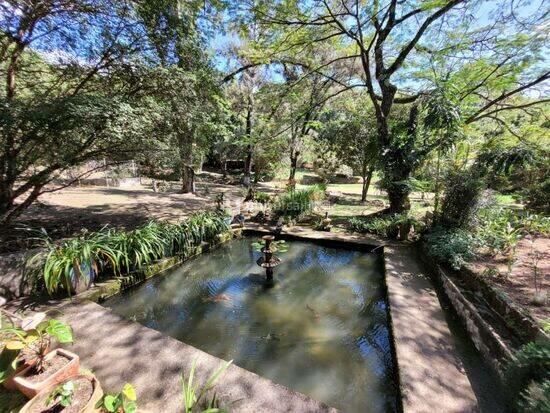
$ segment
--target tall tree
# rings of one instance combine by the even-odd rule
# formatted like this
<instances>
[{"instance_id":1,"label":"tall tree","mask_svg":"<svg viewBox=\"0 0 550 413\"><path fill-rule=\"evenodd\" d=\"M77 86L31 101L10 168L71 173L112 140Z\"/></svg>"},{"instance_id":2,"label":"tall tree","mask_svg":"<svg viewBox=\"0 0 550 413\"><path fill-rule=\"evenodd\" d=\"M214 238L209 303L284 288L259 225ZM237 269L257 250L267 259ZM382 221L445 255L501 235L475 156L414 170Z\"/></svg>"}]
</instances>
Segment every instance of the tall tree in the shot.
<instances>
[{"instance_id":1,"label":"tall tree","mask_svg":"<svg viewBox=\"0 0 550 413\"><path fill-rule=\"evenodd\" d=\"M86 161L116 154L123 157L146 132L149 119L138 103L132 100L130 90L105 86L122 73L127 61L144 47L141 34L131 16L131 10L126 3L106 0L53 0L49 1L11 0L0 4L0 68L4 84L0 117L0 220L5 223L13 219L42 194L62 187L53 185L55 179L70 168ZM138 118L142 118L142 129L137 128Z\"/></svg>"},{"instance_id":2,"label":"tall tree","mask_svg":"<svg viewBox=\"0 0 550 413\"><path fill-rule=\"evenodd\" d=\"M408 197L410 190L409 179L419 161L411 157L408 151L417 144L419 137L416 127L422 103L421 97L431 93L439 83L451 78L452 74L482 59L489 63L481 70L471 71L473 81L464 84L454 93L465 109L463 113L465 123L469 124L505 111L523 108L512 103L511 98L548 80L550 73L541 63L545 36L541 28L545 15L544 3L527 8L515 1L472 1L464 0L418 1L376 0L361 2L354 0L297 0L289 2L259 1L252 5L255 18L272 29L272 36L266 36L269 41L256 48L268 51L255 62L261 64L291 57L296 61L304 58L302 50L311 50L305 46L337 42L337 55L310 70L311 73L324 73L332 78L332 71L359 67L361 71L347 83L337 82L342 88L334 94L358 87L365 87L373 107L377 126L377 137L382 159L385 186L390 202L390 212L401 212L410 208ZM392 119L395 106L407 104L408 116L403 127L397 128L401 136L392 129ZM427 73L426 66L431 63L437 64L431 77ZM543 96L528 103L532 106L549 99ZM486 25L482 19L490 14L494 24ZM503 77L507 80L505 84L498 84ZM422 153L429 153L426 146ZM489 84L497 87L486 88Z\"/></svg>"}]
</instances>

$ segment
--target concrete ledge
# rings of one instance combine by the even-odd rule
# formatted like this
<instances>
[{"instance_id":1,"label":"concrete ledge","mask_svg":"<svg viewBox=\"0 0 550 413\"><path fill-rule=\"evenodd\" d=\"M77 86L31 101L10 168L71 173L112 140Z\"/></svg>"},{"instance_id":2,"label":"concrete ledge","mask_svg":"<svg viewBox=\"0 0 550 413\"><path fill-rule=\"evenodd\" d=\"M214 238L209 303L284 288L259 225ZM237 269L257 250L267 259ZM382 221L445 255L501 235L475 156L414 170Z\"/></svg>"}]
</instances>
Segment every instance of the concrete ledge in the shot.
<instances>
[{"instance_id":1,"label":"concrete ledge","mask_svg":"<svg viewBox=\"0 0 550 413\"><path fill-rule=\"evenodd\" d=\"M78 301L89 301L100 302L124 290L141 283L150 278L161 274L169 269L181 264L189 259L211 250L222 244L231 240L236 233L232 230L218 235L218 241L210 243L203 242L185 254L164 258L145 266L140 270L98 283L93 287L72 298ZM235 232L240 235L240 230Z\"/></svg>"},{"instance_id":2,"label":"concrete ledge","mask_svg":"<svg viewBox=\"0 0 550 413\"><path fill-rule=\"evenodd\" d=\"M460 413L477 411L477 401L470 382L453 345L453 339L434 289L428 277L419 266L411 246L385 247L384 253L386 272L386 280L393 336L398 368L404 413L422 412L431 413Z\"/></svg>"},{"instance_id":3,"label":"concrete ledge","mask_svg":"<svg viewBox=\"0 0 550 413\"><path fill-rule=\"evenodd\" d=\"M109 310L93 302L70 304L60 309L62 315L59 317L72 325L76 342L69 349L79 354L82 363L96 374L107 392L119 391L126 382L132 383L136 388L138 396L138 406L141 411L174 413L183 411L180 374L188 375L193 362L197 362L196 383L204 383L212 372L220 366L221 360L198 349L136 323L123 319ZM237 366L232 365L223 375L214 389L223 406L234 412L267 413L281 412L322 413L336 413L337 410Z\"/></svg>"},{"instance_id":4,"label":"concrete ledge","mask_svg":"<svg viewBox=\"0 0 550 413\"><path fill-rule=\"evenodd\" d=\"M478 308L465 296L460 288L439 264L428 259L424 256L423 262L442 289L446 296L449 300L475 346L485 360L499 376L502 380L503 374L503 368L508 361L513 358L514 349L509 342L505 341L497 331L487 322L483 318L480 314Z\"/></svg>"}]
</instances>

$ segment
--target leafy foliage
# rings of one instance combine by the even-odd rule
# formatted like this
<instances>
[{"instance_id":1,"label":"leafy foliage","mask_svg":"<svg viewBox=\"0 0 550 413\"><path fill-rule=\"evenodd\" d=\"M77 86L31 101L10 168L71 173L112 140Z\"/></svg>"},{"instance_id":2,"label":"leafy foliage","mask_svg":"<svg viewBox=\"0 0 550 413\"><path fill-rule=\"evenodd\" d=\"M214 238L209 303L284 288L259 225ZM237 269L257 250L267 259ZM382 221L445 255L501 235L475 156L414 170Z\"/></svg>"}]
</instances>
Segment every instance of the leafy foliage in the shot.
<instances>
[{"instance_id":1,"label":"leafy foliage","mask_svg":"<svg viewBox=\"0 0 550 413\"><path fill-rule=\"evenodd\" d=\"M546 412L550 406L550 395L549 391L550 383L550 345L547 343L536 343L532 342L523 346L515 355L515 360L511 361L506 368L505 373L505 382L510 395L511 400L515 403L520 412Z\"/></svg>"},{"instance_id":2,"label":"leafy foliage","mask_svg":"<svg viewBox=\"0 0 550 413\"><path fill-rule=\"evenodd\" d=\"M24 351L26 359L33 360L36 370L40 372L43 366L43 360L53 340L63 344L73 342L73 338L72 329L67 324L55 319L50 319L40 322L37 326L26 329L10 325L0 328L0 335L5 340L4 347L0 356L1 361L0 366L0 382L4 381L15 368L22 350Z\"/></svg>"},{"instance_id":3,"label":"leafy foliage","mask_svg":"<svg viewBox=\"0 0 550 413\"><path fill-rule=\"evenodd\" d=\"M399 230L399 226L409 226L413 225L417 228L421 226L420 222L404 212L403 214L391 214L382 216L378 216L370 218L350 218L348 221L348 225L353 232L364 233L370 233L389 238L395 238Z\"/></svg>"},{"instance_id":4,"label":"leafy foliage","mask_svg":"<svg viewBox=\"0 0 550 413\"><path fill-rule=\"evenodd\" d=\"M200 406L203 402L207 392L214 388L221 375L225 372L232 362L232 360L221 365L207 380L202 386L194 383L194 379L196 367L196 359L192 364L189 376L186 380L183 374L181 375L182 390L184 405L184 413L193 413L197 412L204 413L216 413L226 411L219 408L217 399L215 395L206 402L206 408L203 410Z\"/></svg>"},{"instance_id":5,"label":"leafy foliage","mask_svg":"<svg viewBox=\"0 0 550 413\"><path fill-rule=\"evenodd\" d=\"M96 409L100 409L101 412L114 413L133 413L137 412L137 396L134 388L130 383L126 383L118 394L110 394L104 395L102 399L98 401L95 407Z\"/></svg>"},{"instance_id":6,"label":"leafy foliage","mask_svg":"<svg viewBox=\"0 0 550 413\"><path fill-rule=\"evenodd\" d=\"M311 188L300 190L292 190L292 189L281 195L276 199L273 208L274 213L279 216L295 219L313 211L314 207L314 202L323 200L325 195L323 188L316 186L312 186Z\"/></svg>"},{"instance_id":7,"label":"leafy foliage","mask_svg":"<svg viewBox=\"0 0 550 413\"><path fill-rule=\"evenodd\" d=\"M70 380L61 384L54 389L48 396L45 403L47 407L53 404L58 404L63 407L67 407L71 405L73 400L74 392L74 383Z\"/></svg>"},{"instance_id":8,"label":"leafy foliage","mask_svg":"<svg viewBox=\"0 0 550 413\"><path fill-rule=\"evenodd\" d=\"M464 228L470 225L477 208L482 189L484 188L484 182L478 175L475 170L465 170L463 171L451 172L448 177L445 185L446 189L442 204L441 214L437 219L442 226L449 228Z\"/></svg>"},{"instance_id":9,"label":"leafy foliage","mask_svg":"<svg viewBox=\"0 0 550 413\"><path fill-rule=\"evenodd\" d=\"M423 241L429 254L437 260L448 264L454 269L459 270L466 262L470 261L476 257L475 251L481 244L479 240L468 230L458 228L450 229L442 227L436 227L428 233L424 234Z\"/></svg>"},{"instance_id":10,"label":"leafy foliage","mask_svg":"<svg viewBox=\"0 0 550 413\"><path fill-rule=\"evenodd\" d=\"M522 192L522 194L525 200L527 208L550 216L550 177L546 177L526 187Z\"/></svg>"},{"instance_id":11,"label":"leafy foliage","mask_svg":"<svg viewBox=\"0 0 550 413\"><path fill-rule=\"evenodd\" d=\"M228 230L224 214L219 212L200 212L192 215L179 224L151 221L139 228L129 231L110 229L105 228L95 233L87 234L56 244L46 237L45 241L46 253L40 252L31 258L32 261L44 260L43 270L34 275L37 279L34 284L39 288L43 284L50 295L62 289L70 293L72 280L75 276L81 276L83 265L103 270L103 274L109 273L116 275L137 270L157 259L167 256L188 253L191 248L203 242L213 242L218 234Z\"/></svg>"}]
</instances>

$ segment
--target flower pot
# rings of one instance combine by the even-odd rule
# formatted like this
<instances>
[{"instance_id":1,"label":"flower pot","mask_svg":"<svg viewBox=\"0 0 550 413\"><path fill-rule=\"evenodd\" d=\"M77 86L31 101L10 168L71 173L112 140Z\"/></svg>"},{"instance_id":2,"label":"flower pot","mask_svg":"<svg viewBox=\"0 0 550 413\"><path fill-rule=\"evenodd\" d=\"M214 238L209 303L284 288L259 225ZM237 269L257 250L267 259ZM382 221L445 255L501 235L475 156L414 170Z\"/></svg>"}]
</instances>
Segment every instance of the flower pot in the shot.
<instances>
[{"instance_id":1,"label":"flower pot","mask_svg":"<svg viewBox=\"0 0 550 413\"><path fill-rule=\"evenodd\" d=\"M58 386L69 380L74 382L78 380L83 380L85 379L91 381L93 388L93 392L87 402L82 402L82 407L78 411L81 413L93 413L98 411L95 406L103 396L103 391L99 382L95 376L91 374L80 374L82 375L72 376L60 383L46 387L35 397L28 402L20 411L20 413L27 413L35 410L41 406L47 407L45 405L45 401L54 389Z\"/></svg>"},{"instance_id":2,"label":"flower pot","mask_svg":"<svg viewBox=\"0 0 550 413\"><path fill-rule=\"evenodd\" d=\"M14 378L18 375L24 370L35 365L37 360L36 358L26 359L20 352L17 358L18 358L17 366L14 372L8 377L4 380L2 384L6 389L11 390L16 390L17 388L15 383ZM50 351L49 344L45 350L46 353Z\"/></svg>"},{"instance_id":3,"label":"flower pot","mask_svg":"<svg viewBox=\"0 0 550 413\"><path fill-rule=\"evenodd\" d=\"M71 269L69 278L71 293L78 294L88 289L92 285L96 278L98 270L97 265L95 261L89 262L84 262L79 265L74 264L72 269Z\"/></svg>"},{"instance_id":4,"label":"flower pot","mask_svg":"<svg viewBox=\"0 0 550 413\"><path fill-rule=\"evenodd\" d=\"M77 375L80 369L79 358L76 354L63 349L56 349L46 355L44 361L46 363L53 360L55 357L60 356L68 359L68 363L64 364L60 368L48 375L43 380L31 380L33 370L35 366L29 366L15 376L14 381L17 389L27 397L32 398L44 389L50 386L58 384L69 377Z\"/></svg>"}]
</instances>

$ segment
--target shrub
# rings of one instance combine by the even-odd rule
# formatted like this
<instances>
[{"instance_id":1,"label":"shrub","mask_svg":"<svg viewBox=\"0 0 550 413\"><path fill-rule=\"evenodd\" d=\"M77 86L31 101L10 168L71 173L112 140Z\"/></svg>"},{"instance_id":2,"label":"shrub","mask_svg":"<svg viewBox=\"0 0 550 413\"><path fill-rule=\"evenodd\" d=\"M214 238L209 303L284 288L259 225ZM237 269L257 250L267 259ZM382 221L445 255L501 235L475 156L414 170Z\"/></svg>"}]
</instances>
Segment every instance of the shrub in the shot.
<instances>
[{"instance_id":1,"label":"shrub","mask_svg":"<svg viewBox=\"0 0 550 413\"><path fill-rule=\"evenodd\" d=\"M550 215L550 177L546 177L546 178L531 185L522 191L522 194L525 201L526 207L534 211Z\"/></svg>"},{"instance_id":2,"label":"shrub","mask_svg":"<svg viewBox=\"0 0 550 413\"><path fill-rule=\"evenodd\" d=\"M293 219L297 218L313 211L314 203L320 201L324 198L324 191L318 186L314 186L304 190L291 190L278 197L273 208L274 213L278 216L281 216Z\"/></svg>"},{"instance_id":3,"label":"shrub","mask_svg":"<svg viewBox=\"0 0 550 413\"><path fill-rule=\"evenodd\" d=\"M475 171L469 170L451 173L446 179L445 188L445 194L442 203L441 213L437 220L443 226L449 228L467 228L472 222L484 184L483 180L478 177Z\"/></svg>"},{"instance_id":4,"label":"shrub","mask_svg":"<svg viewBox=\"0 0 550 413\"><path fill-rule=\"evenodd\" d=\"M549 391L550 389L550 344L546 343L535 343L531 342L523 346L516 354L515 360L511 361L506 367L504 375L506 386L512 402L514 403L520 412L538 412L549 411L550 403Z\"/></svg>"},{"instance_id":5,"label":"shrub","mask_svg":"<svg viewBox=\"0 0 550 413\"><path fill-rule=\"evenodd\" d=\"M517 211L500 207L501 208L485 208L479 211L478 215L475 221L476 225L476 233L478 237L486 245L494 251L506 252L513 248L522 236L527 234L536 235L550 235L550 218L545 216Z\"/></svg>"},{"instance_id":6,"label":"shrub","mask_svg":"<svg viewBox=\"0 0 550 413\"><path fill-rule=\"evenodd\" d=\"M453 269L458 270L467 262L475 258L475 250L482 245L479 239L465 229L448 229L441 227L436 227L423 236L423 241L429 254L439 261L449 264Z\"/></svg>"},{"instance_id":7,"label":"shrub","mask_svg":"<svg viewBox=\"0 0 550 413\"><path fill-rule=\"evenodd\" d=\"M364 233L369 233L390 238L395 238L399 230L399 226L403 226L408 227L413 225L418 229L422 224L417 220L405 214L394 214L392 215L379 216L368 218L350 218L348 221L350 228L353 232Z\"/></svg>"}]
</instances>

